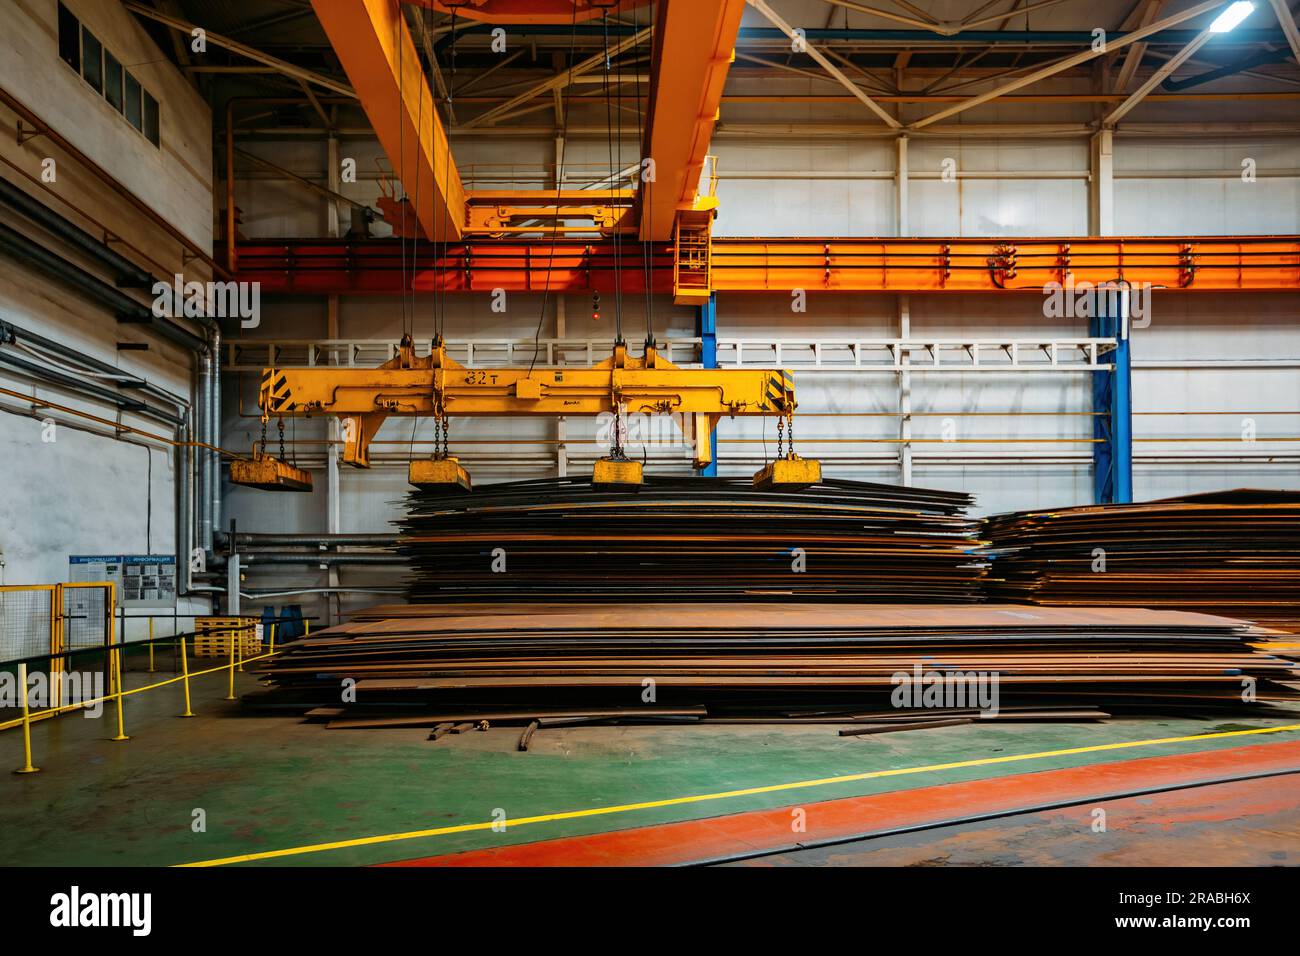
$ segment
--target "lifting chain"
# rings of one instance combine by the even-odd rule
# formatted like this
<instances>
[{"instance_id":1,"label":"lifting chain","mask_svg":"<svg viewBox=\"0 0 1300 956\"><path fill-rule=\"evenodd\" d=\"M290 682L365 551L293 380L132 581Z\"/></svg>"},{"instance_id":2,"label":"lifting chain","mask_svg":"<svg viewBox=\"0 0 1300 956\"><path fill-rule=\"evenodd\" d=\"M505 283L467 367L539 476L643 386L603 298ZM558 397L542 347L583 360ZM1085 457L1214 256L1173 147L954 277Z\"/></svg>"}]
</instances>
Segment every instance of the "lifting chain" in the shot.
<instances>
[{"instance_id":1,"label":"lifting chain","mask_svg":"<svg viewBox=\"0 0 1300 956\"><path fill-rule=\"evenodd\" d=\"M279 446L279 457L282 462L286 460L284 428L284 420L282 416L278 418Z\"/></svg>"},{"instance_id":2,"label":"lifting chain","mask_svg":"<svg viewBox=\"0 0 1300 956\"><path fill-rule=\"evenodd\" d=\"M626 424L625 407L619 402L615 407L610 453L611 459L619 461L626 460L624 445L624 435Z\"/></svg>"},{"instance_id":3,"label":"lifting chain","mask_svg":"<svg viewBox=\"0 0 1300 956\"><path fill-rule=\"evenodd\" d=\"M778 443L776 456L778 460L784 457L784 446L785 438L784 434L785 424L785 418L783 416L778 418Z\"/></svg>"},{"instance_id":4,"label":"lifting chain","mask_svg":"<svg viewBox=\"0 0 1300 956\"><path fill-rule=\"evenodd\" d=\"M437 460L449 458L449 418L443 414L435 412L435 432L433 442L433 458Z\"/></svg>"},{"instance_id":5,"label":"lifting chain","mask_svg":"<svg viewBox=\"0 0 1300 956\"><path fill-rule=\"evenodd\" d=\"M265 456L267 443L267 427L268 419L266 415L263 415L261 421L261 429L260 442L261 456Z\"/></svg>"},{"instance_id":6,"label":"lifting chain","mask_svg":"<svg viewBox=\"0 0 1300 956\"><path fill-rule=\"evenodd\" d=\"M794 439L794 424L793 415L789 413L788 420L788 446L789 456L794 459L795 456Z\"/></svg>"}]
</instances>

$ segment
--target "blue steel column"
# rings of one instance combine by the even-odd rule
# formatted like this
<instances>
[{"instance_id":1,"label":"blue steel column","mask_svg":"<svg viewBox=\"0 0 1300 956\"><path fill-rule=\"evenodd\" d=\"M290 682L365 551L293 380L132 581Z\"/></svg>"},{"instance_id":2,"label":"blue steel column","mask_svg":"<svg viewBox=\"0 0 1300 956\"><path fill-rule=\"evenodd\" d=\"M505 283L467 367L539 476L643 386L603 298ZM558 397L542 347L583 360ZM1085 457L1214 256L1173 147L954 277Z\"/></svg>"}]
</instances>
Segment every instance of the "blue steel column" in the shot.
<instances>
[{"instance_id":1,"label":"blue steel column","mask_svg":"<svg viewBox=\"0 0 1300 956\"><path fill-rule=\"evenodd\" d=\"M1094 500L1100 504L1132 502L1132 407L1130 350L1128 322L1124 318L1128 311L1128 293L1115 294L1100 290L1093 294L1093 316L1090 320L1090 335L1094 337L1115 338L1118 346L1110 355L1111 369L1092 374L1094 438L1099 440L1093 444L1094 484Z\"/></svg>"},{"instance_id":2,"label":"blue steel column","mask_svg":"<svg viewBox=\"0 0 1300 956\"><path fill-rule=\"evenodd\" d=\"M706 304L697 307L697 334L701 340L701 361L703 369L717 369L716 308L716 293L712 291ZM715 430L710 433L711 459L708 465L699 470L700 476L716 477L718 468L717 434Z\"/></svg>"}]
</instances>

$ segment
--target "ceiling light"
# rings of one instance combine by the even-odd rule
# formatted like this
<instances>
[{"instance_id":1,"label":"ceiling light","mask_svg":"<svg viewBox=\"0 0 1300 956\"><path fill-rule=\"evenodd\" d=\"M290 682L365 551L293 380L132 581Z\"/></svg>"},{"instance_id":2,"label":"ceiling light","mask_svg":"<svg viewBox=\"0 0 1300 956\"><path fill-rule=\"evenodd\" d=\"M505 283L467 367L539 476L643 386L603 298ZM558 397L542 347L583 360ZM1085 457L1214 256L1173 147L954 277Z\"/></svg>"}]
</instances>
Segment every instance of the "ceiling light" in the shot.
<instances>
[{"instance_id":1,"label":"ceiling light","mask_svg":"<svg viewBox=\"0 0 1300 956\"><path fill-rule=\"evenodd\" d=\"M1232 30L1248 16L1255 8L1254 3L1249 0L1236 0L1220 13L1208 29L1213 33L1226 33Z\"/></svg>"}]
</instances>

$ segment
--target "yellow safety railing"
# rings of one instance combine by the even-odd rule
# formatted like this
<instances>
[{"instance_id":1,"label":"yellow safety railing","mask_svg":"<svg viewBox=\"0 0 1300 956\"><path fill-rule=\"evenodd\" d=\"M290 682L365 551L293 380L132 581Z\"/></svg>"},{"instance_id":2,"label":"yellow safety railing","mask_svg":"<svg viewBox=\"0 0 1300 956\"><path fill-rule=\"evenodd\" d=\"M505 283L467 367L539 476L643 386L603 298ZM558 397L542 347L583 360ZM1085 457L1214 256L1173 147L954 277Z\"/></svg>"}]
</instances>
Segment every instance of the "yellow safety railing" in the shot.
<instances>
[{"instance_id":1,"label":"yellow safety railing","mask_svg":"<svg viewBox=\"0 0 1300 956\"><path fill-rule=\"evenodd\" d=\"M107 646L70 650L54 644L49 656L53 663L56 653L63 659L79 654L107 650L110 691L102 696L67 704L60 704L34 713L30 710L27 665L25 661L18 664L18 680L21 697L20 717L0 722L0 731L21 727L23 738L23 765L14 772L33 773L39 770L32 761L31 725L36 722L111 702L115 709L116 733L110 740L117 742L127 741L123 703L124 698L179 683L183 686L183 717L193 717L190 683L192 679L224 671L229 675L227 700L235 700L234 675L245 664L267 659L279 653L275 647L276 624L269 624L268 641L259 646L267 648L265 652L245 657L247 633L256 631L257 622L251 619L244 628L228 628L228 658L225 663L198 671L190 671L187 635L149 640L149 672L154 673L153 645L172 644L178 648L181 673L177 676L141 686L127 689L122 678L121 656L124 645L113 640L113 626L109 614ZM310 633L310 622L304 621L304 637Z\"/></svg>"},{"instance_id":2,"label":"yellow safety railing","mask_svg":"<svg viewBox=\"0 0 1300 956\"><path fill-rule=\"evenodd\" d=\"M115 640L114 612L116 605L116 585L111 582L70 582L53 584L0 586L0 662L11 662L41 657L49 657L51 694L53 700L61 700L63 679L66 671L66 653L71 650L107 650ZM79 603L86 604L87 615L74 614L70 595L92 591L100 593ZM88 624L75 625L70 622L85 620Z\"/></svg>"}]
</instances>

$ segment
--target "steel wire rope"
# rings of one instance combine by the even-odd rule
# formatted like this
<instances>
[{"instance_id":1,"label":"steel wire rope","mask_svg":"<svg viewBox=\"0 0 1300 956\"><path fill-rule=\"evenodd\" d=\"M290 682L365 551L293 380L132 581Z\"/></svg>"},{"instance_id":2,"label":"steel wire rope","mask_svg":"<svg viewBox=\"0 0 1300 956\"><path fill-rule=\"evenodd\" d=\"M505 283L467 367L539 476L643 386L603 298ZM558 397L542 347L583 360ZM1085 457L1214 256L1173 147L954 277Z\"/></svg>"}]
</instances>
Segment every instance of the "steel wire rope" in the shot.
<instances>
[{"instance_id":1,"label":"steel wire rope","mask_svg":"<svg viewBox=\"0 0 1300 956\"><path fill-rule=\"evenodd\" d=\"M555 216L552 222L550 242L542 299L534 337L534 349L526 377L530 377L535 367L540 345L540 333L545 317L550 291L559 223L559 214L565 157L567 150L567 131L569 115L569 103L573 77L571 71L562 96L560 121L559 154L556 158L556 183ZM577 6L575 2L572 13L567 64L568 71L572 69L576 43Z\"/></svg>"}]
</instances>

